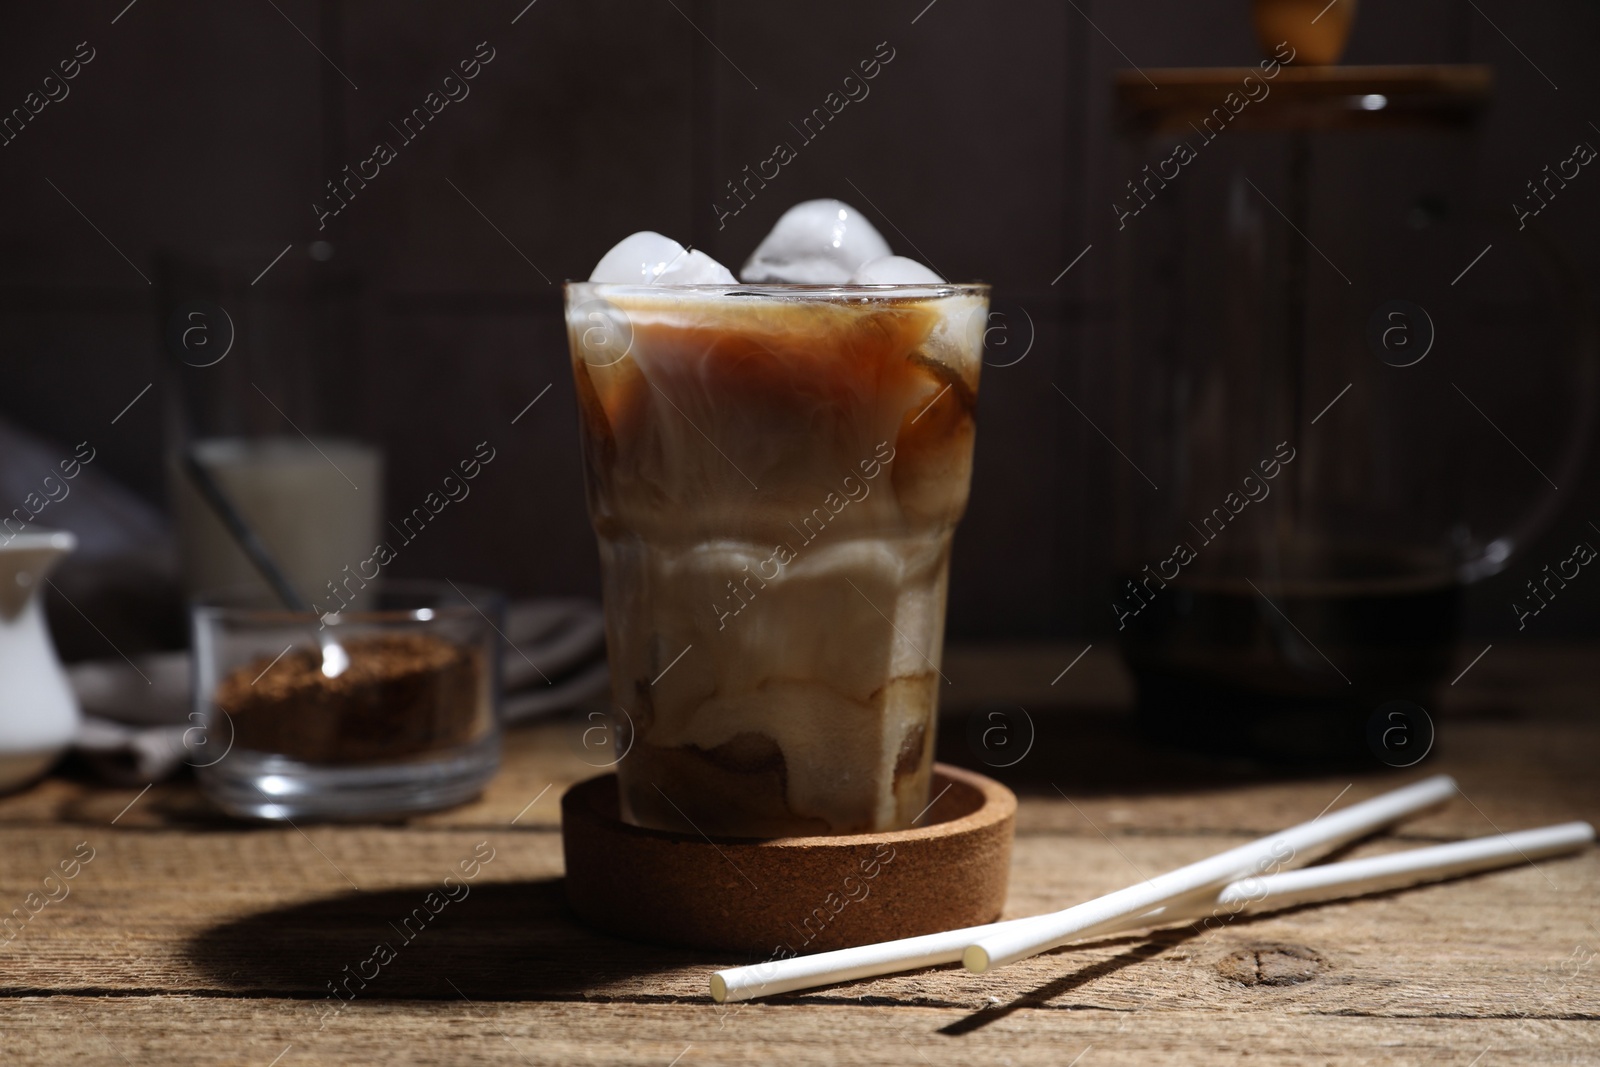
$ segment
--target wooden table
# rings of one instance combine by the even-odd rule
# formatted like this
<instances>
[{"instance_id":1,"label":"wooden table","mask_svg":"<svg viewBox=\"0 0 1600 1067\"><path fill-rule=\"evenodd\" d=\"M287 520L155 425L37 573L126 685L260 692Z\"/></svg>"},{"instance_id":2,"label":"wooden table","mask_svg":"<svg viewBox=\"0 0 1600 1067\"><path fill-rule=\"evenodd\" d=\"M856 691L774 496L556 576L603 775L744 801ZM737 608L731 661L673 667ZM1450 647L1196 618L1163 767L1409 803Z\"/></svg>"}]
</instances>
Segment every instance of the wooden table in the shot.
<instances>
[{"instance_id":1,"label":"wooden table","mask_svg":"<svg viewBox=\"0 0 1600 1067\"><path fill-rule=\"evenodd\" d=\"M0 903L18 909L61 861L92 854L0 948L0 1059L7 1063L207 1064L500 1063L1069 1064L1152 1063L1429 1063L1467 1065L1600 1062L1600 855L1547 861L1425 888L1237 921L1206 933L1190 927L1059 950L982 978L949 967L721 1009L706 996L708 970L740 960L609 940L575 925L563 911L557 797L590 770L575 754L570 727L552 724L514 732L503 772L475 804L396 825L248 827L210 815L187 778L138 792L58 776L0 802ZM1417 769L1280 779L1145 749L1129 733L1127 680L1100 646L1051 686L1080 646L953 648L942 757L971 764L963 718L989 701L1026 707L1038 725L1035 748L1006 778L1021 797L1009 913L1024 914L1096 895L1436 770L1457 775L1466 796L1394 836L1356 846L1353 855L1580 818L1600 823L1600 658L1592 648L1494 646L1435 707L1437 751ZM395 927L475 851L488 856L468 892L405 941ZM373 975L349 1001L330 994L349 969ZM400 946L386 963L368 963L381 940Z\"/></svg>"}]
</instances>

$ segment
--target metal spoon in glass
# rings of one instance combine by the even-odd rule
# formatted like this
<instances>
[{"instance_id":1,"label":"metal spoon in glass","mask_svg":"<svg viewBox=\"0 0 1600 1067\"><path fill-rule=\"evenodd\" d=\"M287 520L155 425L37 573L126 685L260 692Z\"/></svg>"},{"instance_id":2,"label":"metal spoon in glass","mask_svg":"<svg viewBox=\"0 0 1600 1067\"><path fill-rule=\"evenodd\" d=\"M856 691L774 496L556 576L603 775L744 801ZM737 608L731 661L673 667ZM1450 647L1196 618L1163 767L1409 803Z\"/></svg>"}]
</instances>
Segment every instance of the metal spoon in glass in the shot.
<instances>
[{"instance_id":1,"label":"metal spoon in glass","mask_svg":"<svg viewBox=\"0 0 1600 1067\"><path fill-rule=\"evenodd\" d=\"M208 505L227 529L238 545L285 606L298 613L314 614L314 609L295 589L262 540L234 505L218 482L198 459L193 448L184 449L182 458L187 475ZM322 653L321 673L328 678L338 677L349 667L348 653L326 629L318 629L317 637ZM322 621L337 621L337 614L331 613Z\"/></svg>"}]
</instances>

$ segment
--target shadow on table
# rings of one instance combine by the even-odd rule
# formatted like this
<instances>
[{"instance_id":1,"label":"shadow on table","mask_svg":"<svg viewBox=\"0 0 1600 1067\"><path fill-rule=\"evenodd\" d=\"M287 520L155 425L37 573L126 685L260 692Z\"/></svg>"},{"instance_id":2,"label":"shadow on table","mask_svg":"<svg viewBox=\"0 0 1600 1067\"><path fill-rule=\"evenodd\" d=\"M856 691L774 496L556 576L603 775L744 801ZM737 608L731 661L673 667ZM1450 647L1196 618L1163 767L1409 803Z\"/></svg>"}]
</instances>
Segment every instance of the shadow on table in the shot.
<instances>
[{"instance_id":1,"label":"shadow on table","mask_svg":"<svg viewBox=\"0 0 1600 1067\"><path fill-rule=\"evenodd\" d=\"M379 891L353 892L259 913L212 927L193 937L186 947L187 956L206 981L225 992L310 998L336 1010L335 1000L403 999L504 1000L581 996L601 984L707 962L694 952L609 939L580 925L567 908L560 878L521 882L472 884L460 900L448 901L437 884Z\"/></svg>"},{"instance_id":2,"label":"shadow on table","mask_svg":"<svg viewBox=\"0 0 1600 1067\"><path fill-rule=\"evenodd\" d=\"M1197 926L1151 934L1147 937L1134 936L1106 939L1100 944L1127 944L1126 950L1113 957L1097 961L1071 971L1007 1002L980 1009L939 1029L939 1033L948 1036L963 1036L1007 1017L1022 1009L1043 1007L1056 998L1129 967L1149 960L1199 935L1202 929ZM1070 949L1056 950L1065 955Z\"/></svg>"}]
</instances>

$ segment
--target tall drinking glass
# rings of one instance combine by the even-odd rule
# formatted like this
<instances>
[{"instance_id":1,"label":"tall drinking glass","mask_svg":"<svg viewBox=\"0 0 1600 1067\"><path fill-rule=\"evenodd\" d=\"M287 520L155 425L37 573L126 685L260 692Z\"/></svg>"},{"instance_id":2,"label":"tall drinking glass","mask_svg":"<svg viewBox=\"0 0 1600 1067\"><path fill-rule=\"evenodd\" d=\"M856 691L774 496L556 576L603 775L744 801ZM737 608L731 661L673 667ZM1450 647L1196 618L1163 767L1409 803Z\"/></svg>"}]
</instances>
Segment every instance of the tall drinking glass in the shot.
<instances>
[{"instance_id":1,"label":"tall drinking glass","mask_svg":"<svg viewBox=\"0 0 1600 1067\"><path fill-rule=\"evenodd\" d=\"M620 759L618 766L623 817L645 826L747 836L883 831L907 826L928 803L950 543L968 496L977 387L988 298L987 286L638 286L573 282L565 288L571 359L579 403L590 513L599 544Z\"/></svg>"}]
</instances>

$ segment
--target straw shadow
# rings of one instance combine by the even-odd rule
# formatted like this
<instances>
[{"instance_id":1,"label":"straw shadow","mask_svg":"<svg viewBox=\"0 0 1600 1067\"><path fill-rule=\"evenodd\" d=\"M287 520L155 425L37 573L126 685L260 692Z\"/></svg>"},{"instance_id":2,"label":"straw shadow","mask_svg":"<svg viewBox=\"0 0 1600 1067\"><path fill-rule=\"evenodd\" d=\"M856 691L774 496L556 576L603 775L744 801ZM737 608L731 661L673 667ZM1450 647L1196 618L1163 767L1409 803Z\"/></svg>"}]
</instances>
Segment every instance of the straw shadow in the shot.
<instances>
[{"instance_id":1,"label":"straw shadow","mask_svg":"<svg viewBox=\"0 0 1600 1067\"><path fill-rule=\"evenodd\" d=\"M706 957L688 951L615 940L583 928L567 909L562 881L554 878L523 882L476 884L458 901L445 901L437 885L338 895L244 917L206 929L185 945L188 958L222 993L348 1000L438 999L511 1000L579 996L602 983L705 963ZM423 903L432 892L436 914Z\"/></svg>"},{"instance_id":2,"label":"straw shadow","mask_svg":"<svg viewBox=\"0 0 1600 1067\"><path fill-rule=\"evenodd\" d=\"M981 1009L938 1030L946 1036L963 1036L1004 1018L1024 1008L1041 1007L1055 998L1128 967L1149 960L1201 933L1199 926L1172 931L1163 931L1113 957L1086 966L1057 978L1015 998L1009 1003ZM1057 951L1081 949L1084 945L1073 945Z\"/></svg>"}]
</instances>

